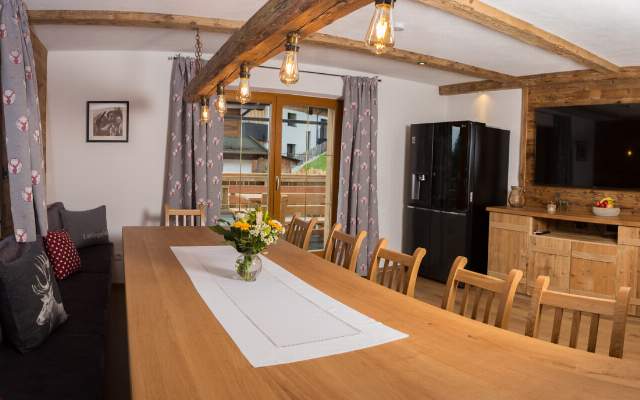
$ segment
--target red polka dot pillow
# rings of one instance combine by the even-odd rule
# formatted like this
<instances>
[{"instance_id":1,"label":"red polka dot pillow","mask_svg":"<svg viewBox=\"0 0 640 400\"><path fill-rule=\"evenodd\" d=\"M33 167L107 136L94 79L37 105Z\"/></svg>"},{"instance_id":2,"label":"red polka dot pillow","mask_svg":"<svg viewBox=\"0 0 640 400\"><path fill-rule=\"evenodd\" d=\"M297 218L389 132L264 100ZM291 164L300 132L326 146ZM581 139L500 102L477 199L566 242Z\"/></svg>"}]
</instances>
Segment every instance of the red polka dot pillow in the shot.
<instances>
[{"instance_id":1,"label":"red polka dot pillow","mask_svg":"<svg viewBox=\"0 0 640 400\"><path fill-rule=\"evenodd\" d=\"M81 263L78 251L68 232L63 229L58 231L50 231L44 241L47 255L52 265L55 277L59 280L63 280L73 273L80 269Z\"/></svg>"}]
</instances>

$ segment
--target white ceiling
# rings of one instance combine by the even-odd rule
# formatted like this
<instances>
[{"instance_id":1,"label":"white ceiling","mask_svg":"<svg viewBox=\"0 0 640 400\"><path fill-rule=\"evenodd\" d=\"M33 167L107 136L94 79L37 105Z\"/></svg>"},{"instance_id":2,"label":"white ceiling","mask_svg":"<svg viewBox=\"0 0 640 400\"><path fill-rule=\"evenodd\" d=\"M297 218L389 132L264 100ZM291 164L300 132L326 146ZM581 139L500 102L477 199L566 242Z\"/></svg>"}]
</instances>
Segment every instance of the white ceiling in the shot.
<instances>
[{"instance_id":1,"label":"white ceiling","mask_svg":"<svg viewBox=\"0 0 640 400\"><path fill-rule=\"evenodd\" d=\"M572 70L585 68L570 60L522 43L478 25L409 0L398 0L396 4L396 20L404 24L406 30L397 34L397 47L474 65L514 75L521 75ZM619 65L640 65L640 0L484 0L485 2L571 41ZM190 52L193 46L193 34L189 32L159 29L98 27L40 26L35 29L49 50L157 50ZM203 16L245 20L264 4L265 0L102 0L26 0L29 9L83 9L140 11ZM458 75L386 60L369 56L306 46L300 56L304 63L332 66L399 77L436 84L456 83L475 79ZM372 15L372 7L365 7L325 28L323 32L361 40ZM225 40L225 35L207 34L204 38L207 52L214 52Z\"/></svg>"}]
</instances>

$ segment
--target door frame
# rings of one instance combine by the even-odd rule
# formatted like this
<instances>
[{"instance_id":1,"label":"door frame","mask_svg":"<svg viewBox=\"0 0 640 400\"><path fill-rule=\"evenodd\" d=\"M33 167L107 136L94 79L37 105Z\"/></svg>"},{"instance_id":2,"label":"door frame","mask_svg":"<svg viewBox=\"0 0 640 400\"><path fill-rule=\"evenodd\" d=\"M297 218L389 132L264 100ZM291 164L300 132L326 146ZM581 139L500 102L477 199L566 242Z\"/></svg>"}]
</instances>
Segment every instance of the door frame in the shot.
<instances>
[{"instance_id":1,"label":"door frame","mask_svg":"<svg viewBox=\"0 0 640 400\"><path fill-rule=\"evenodd\" d=\"M332 174L329 184L332 191L331 220L336 221L340 159L340 155L342 132L343 100L336 99L270 92L252 91L250 102L269 104L272 110L271 114L269 142L269 168L267 180L268 184L268 202L267 206L270 214L284 222L281 212L281 187L277 187L276 181L280 179L281 173L282 127L282 110L284 106L308 106L333 109L335 113L333 132L334 132L333 145L333 157ZM226 90L227 101L237 102L238 90Z\"/></svg>"}]
</instances>

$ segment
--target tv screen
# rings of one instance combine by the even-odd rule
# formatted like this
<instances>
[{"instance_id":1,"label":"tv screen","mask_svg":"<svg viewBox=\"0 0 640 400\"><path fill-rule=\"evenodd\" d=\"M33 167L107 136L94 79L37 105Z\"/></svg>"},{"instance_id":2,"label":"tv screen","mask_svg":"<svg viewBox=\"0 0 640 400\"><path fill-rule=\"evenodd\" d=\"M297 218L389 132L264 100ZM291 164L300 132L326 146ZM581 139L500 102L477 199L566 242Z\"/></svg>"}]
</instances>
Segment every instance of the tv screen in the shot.
<instances>
[{"instance_id":1,"label":"tv screen","mask_svg":"<svg viewBox=\"0 0 640 400\"><path fill-rule=\"evenodd\" d=\"M536 134L534 182L539 185L590 188L607 188L640 189L640 104L610 104L606 105L571 106L535 109Z\"/></svg>"}]
</instances>

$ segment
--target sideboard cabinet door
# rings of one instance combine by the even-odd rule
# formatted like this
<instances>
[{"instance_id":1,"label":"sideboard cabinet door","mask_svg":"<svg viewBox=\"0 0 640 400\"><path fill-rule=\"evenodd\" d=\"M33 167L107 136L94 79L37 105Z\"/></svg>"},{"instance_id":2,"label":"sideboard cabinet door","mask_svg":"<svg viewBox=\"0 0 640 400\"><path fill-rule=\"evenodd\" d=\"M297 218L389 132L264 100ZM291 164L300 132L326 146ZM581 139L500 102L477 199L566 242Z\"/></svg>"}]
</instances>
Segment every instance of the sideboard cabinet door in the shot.
<instances>
[{"instance_id":1,"label":"sideboard cabinet door","mask_svg":"<svg viewBox=\"0 0 640 400\"><path fill-rule=\"evenodd\" d=\"M503 279L505 279L511 269L518 269L522 271L525 277L527 276L527 261L529 241L532 229L532 218L528 217L492 212L490 216L489 248L488 261L488 274ZM524 278L518 289L519 294L526 292L526 283Z\"/></svg>"},{"instance_id":2,"label":"sideboard cabinet door","mask_svg":"<svg viewBox=\"0 0 640 400\"><path fill-rule=\"evenodd\" d=\"M618 250L615 244L605 244L582 242L574 241L572 245L571 262L571 275L570 290L572 293L592 296L613 297L616 289L617 267L617 256Z\"/></svg>"}]
</instances>

